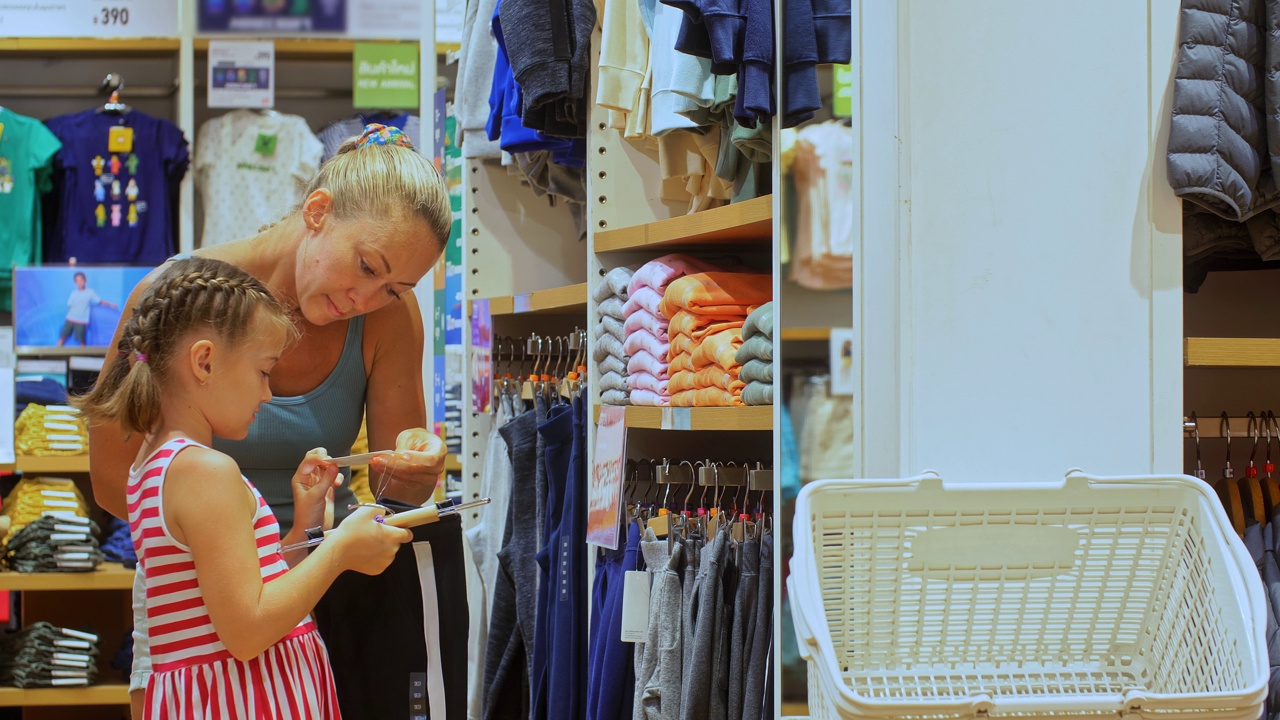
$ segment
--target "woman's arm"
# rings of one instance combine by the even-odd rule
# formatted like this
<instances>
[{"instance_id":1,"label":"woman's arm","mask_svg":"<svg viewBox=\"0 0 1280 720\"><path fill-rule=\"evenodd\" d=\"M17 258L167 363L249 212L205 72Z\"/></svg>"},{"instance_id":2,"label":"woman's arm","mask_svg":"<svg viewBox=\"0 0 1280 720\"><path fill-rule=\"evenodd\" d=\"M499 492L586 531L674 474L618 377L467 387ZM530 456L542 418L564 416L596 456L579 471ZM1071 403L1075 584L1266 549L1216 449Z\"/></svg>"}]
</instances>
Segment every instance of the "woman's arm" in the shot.
<instances>
[{"instance_id":1,"label":"woman's arm","mask_svg":"<svg viewBox=\"0 0 1280 720\"><path fill-rule=\"evenodd\" d=\"M425 430L426 415L422 376L424 336L423 323L416 297L409 291L401 299L367 316L365 328L374 343L366 393L367 432L371 451L393 449L407 451L406 458L389 463L393 476L383 494L405 502L421 504L430 499L444 467L447 449L441 440ZM377 458L370 467L370 486L377 489L380 476L389 467L385 461Z\"/></svg>"},{"instance_id":2,"label":"woman's arm","mask_svg":"<svg viewBox=\"0 0 1280 720\"><path fill-rule=\"evenodd\" d=\"M257 506L234 461L219 452L195 446L180 453L173 459L166 475L163 497L165 520L175 538L190 548L201 593L218 637L237 660L252 660L295 628L312 609L337 576L348 569L369 574L381 573L392 560L400 543L413 538L411 532L373 521L378 512L364 507L350 516L296 567L270 582L263 582L253 522Z\"/></svg>"},{"instance_id":3,"label":"woman's arm","mask_svg":"<svg viewBox=\"0 0 1280 720\"><path fill-rule=\"evenodd\" d=\"M136 434L126 440L119 424L93 426L89 428L90 477L96 503L110 513L121 519L127 519L126 489L130 466L135 459L143 441L142 437ZM134 309L158 272L159 268L140 281L128 298L107 352L101 374L105 375L114 362L128 362L127 358L120 357L116 351L124 325L132 315Z\"/></svg>"}]
</instances>

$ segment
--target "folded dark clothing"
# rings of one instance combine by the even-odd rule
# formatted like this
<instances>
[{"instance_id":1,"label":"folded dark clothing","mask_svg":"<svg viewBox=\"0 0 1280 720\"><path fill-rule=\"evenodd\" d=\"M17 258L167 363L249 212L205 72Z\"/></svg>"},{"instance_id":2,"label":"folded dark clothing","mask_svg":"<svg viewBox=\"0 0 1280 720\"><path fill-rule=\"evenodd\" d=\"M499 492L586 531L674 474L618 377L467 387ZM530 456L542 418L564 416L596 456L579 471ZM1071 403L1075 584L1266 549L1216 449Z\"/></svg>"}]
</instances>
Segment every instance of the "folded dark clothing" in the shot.
<instances>
[{"instance_id":1,"label":"folded dark clothing","mask_svg":"<svg viewBox=\"0 0 1280 720\"><path fill-rule=\"evenodd\" d=\"M66 386L48 377L37 380L20 380L15 383L15 405L22 408L31 403L47 406L52 405L65 405L67 401L67 391Z\"/></svg>"},{"instance_id":2,"label":"folded dark clothing","mask_svg":"<svg viewBox=\"0 0 1280 720\"><path fill-rule=\"evenodd\" d=\"M53 516L44 516L23 528L11 538L5 549L4 560L8 567L19 572L67 572L92 571L105 560L96 538L98 527L90 521L87 526L70 523Z\"/></svg>"},{"instance_id":3,"label":"folded dark clothing","mask_svg":"<svg viewBox=\"0 0 1280 720\"><path fill-rule=\"evenodd\" d=\"M25 688L92 684L97 676L98 639L96 635L58 627L46 622L37 622L0 639L0 684Z\"/></svg>"},{"instance_id":4,"label":"folded dark clothing","mask_svg":"<svg viewBox=\"0 0 1280 720\"><path fill-rule=\"evenodd\" d=\"M131 631L126 631L120 647L114 655L110 666L121 672L121 677L126 681L130 679L134 653L134 641Z\"/></svg>"},{"instance_id":5,"label":"folded dark clothing","mask_svg":"<svg viewBox=\"0 0 1280 720\"><path fill-rule=\"evenodd\" d=\"M104 558L108 561L120 563L131 570L137 566L137 558L128 524L127 522L118 518L111 517L106 528L100 545Z\"/></svg>"}]
</instances>

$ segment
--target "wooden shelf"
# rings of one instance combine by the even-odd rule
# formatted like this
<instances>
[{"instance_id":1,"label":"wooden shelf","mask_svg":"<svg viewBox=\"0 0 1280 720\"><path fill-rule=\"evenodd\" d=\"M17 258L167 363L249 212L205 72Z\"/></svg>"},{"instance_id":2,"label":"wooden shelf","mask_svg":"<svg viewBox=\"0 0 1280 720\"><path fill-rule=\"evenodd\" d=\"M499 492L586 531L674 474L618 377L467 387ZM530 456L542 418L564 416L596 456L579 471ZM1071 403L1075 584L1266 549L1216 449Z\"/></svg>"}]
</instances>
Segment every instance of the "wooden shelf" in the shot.
<instances>
[{"instance_id":1,"label":"wooden shelf","mask_svg":"<svg viewBox=\"0 0 1280 720\"><path fill-rule=\"evenodd\" d=\"M632 227L600 231L595 234L595 248L597 253L647 250L652 249L665 251L694 246L715 245L770 244L772 239L772 195L718 208Z\"/></svg>"},{"instance_id":2,"label":"wooden shelf","mask_svg":"<svg viewBox=\"0 0 1280 720\"><path fill-rule=\"evenodd\" d=\"M707 407L689 408L626 406L626 427L640 429L685 430L764 431L773 430L773 406ZM601 408L598 404L594 409L594 418L598 422Z\"/></svg>"},{"instance_id":3,"label":"wooden shelf","mask_svg":"<svg viewBox=\"0 0 1280 720\"><path fill-rule=\"evenodd\" d=\"M178 38L124 38L116 39L52 37L50 38L0 38L0 52L7 53L53 55L80 55L109 54L114 56L129 55L147 55L169 53L175 53L179 50L180 42Z\"/></svg>"},{"instance_id":4,"label":"wooden shelf","mask_svg":"<svg viewBox=\"0 0 1280 720\"><path fill-rule=\"evenodd\" d=\"M72 706L99 705L128 705L130 701L128 684L116 683L77 688L22 689L7 687L0 687L0 707Z\"/></svg>"},{"instance_id":5,"label":"wooden shelf","mask_svg":"<svg viewBox=\"0 0 1280 720\"><path fill-rule=\"evenodd\" d=\"M1205 338L1189 337L1184 340L1184 353L1185 365L1191 367L1280 367L1280 339L1272 338Z\"/></svg>"},{"instance_id":6,"label":"wooden shelf","mask_svg":"<svg viewBox=\"0 0 1280 720\"><path fill-rule=\"evenodd\" d=\"M26 473L89 473L89 454L70 456L17 456L16 469Z\"/></svg>"},{"instance_id":7,"label":"wooden shelf","mask_svg":"<svg viewBox=\"0 0 1280 720\"><path fill-rule=\"evenodd\" d=\"M813 328L796 328L782 329L780 335L782 341L794 341L798 342L807 341L825 341L829 340L831 332L831 328L827 327L815 327Z\"/></svg>"},{"instance_id":8,"label":"wooden shelf","mask_svg":"<svg viewBox=\"0 0 1280 720\"><path fill-rule=\"evenodd\" d=\"M121 564L108 562L101 565L93 572L66 573L24 573L8 571L0 572L0 590L22 591L59 590L131 590L133 586L135 571L124 568Z\"/></svg>"},{"instance_id":9,"label":"wooden shelf","mask_svg":"<svg viewBox=\"0 0 1280 720\"><path fill-rule=\"evenodd\" d=\"M502 296L489 299L489 308L491 316L519 315L524 314L557 314L564 315L581 314L585 316L588 296L588 287L586 283L572 285L511 296ZM469 303L468 316L471 316Z\"/></svg>"},{"instance_id":10,"label":"wooden shelf","mask_svg":"<svg viewBox=\"0 0 1280 720\"><path fill-rule=\"evenodd\" d=\"M360 40L341 38L279 38L231 37L224 38L198 37L193 40L195 53L207 53L210 40L274 40L276 57L281 58L304 59L349 59L353 53L356 42L377 42L391 44L397 44L416 41L370 40ZM459 44L441 43L436 45L437 55L459 50Z\"/></svg>"}]
</instances>

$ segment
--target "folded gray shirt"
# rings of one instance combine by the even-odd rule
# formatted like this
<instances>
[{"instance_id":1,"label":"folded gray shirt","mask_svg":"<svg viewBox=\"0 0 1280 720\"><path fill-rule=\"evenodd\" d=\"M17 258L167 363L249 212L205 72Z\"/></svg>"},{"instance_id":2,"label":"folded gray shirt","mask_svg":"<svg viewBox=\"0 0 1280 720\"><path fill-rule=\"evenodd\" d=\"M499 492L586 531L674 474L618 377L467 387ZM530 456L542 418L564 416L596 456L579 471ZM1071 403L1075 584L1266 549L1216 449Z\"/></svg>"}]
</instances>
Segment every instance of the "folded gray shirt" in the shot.
<instances>
[{"instance_id":1,"label":"folded gray shirt","mask_svg":"<svg viewBox=\"0 0 1280 720\"><path fill-rule=\"evenodd\" d=\"M773 302L767 302L748 315L744 323L742 334L744 341L758 335L762 335L768 338L773 339Z\"/></svg>"}]
</instances>

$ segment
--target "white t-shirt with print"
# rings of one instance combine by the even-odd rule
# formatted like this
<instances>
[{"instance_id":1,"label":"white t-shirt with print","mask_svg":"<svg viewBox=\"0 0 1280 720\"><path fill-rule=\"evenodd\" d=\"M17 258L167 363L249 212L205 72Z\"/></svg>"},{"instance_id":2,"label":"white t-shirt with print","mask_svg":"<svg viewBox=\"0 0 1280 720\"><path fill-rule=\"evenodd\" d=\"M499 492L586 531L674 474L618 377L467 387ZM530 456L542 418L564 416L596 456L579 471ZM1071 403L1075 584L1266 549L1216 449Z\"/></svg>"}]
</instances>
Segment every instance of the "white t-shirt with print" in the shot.
<instances>
[{"instance_id":1,"label":"white t-shirt with print","mask_svg":"<svg viewBox=\"0 0 1280 720\"><path fill-rule=\"evenodd\" d=\"M278 221L300 202L303 191L318 170L323 148L302 117L271 112L265 115L251 110L236 110L205 122L198 131L195 158L196 183L202 202L204 217L201 245L206 247L252 236L263 226Z\"/></svg>"}]
</instances>

